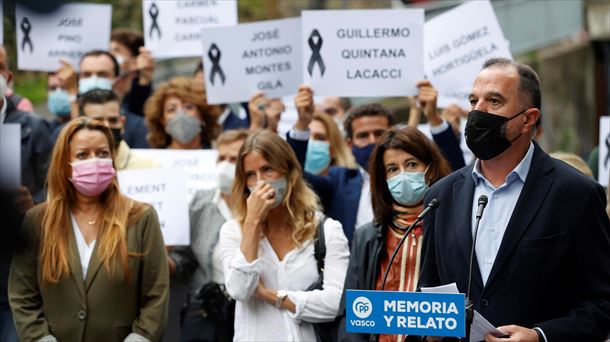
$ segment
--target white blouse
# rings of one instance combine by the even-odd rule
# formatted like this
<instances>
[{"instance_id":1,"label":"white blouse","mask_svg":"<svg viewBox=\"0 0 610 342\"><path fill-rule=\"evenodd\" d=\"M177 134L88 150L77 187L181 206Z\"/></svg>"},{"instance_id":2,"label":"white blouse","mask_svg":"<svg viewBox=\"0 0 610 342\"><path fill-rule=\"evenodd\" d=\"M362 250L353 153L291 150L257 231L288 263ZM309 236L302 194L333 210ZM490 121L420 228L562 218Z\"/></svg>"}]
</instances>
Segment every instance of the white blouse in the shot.
<instances>
[{"instance_id":1,"label":"white blouse","mask_svg":"<svg viewBox=\"0 0 610 342\"><path fill-rule=\"evenodd\" d=\"M95 247L96 240L92 241L90 245L87 244L80 230L77 222L73 214L71 214L72 225L77 247L80 259L82 270L83 280L85 280L87 276L88 266Z\"/></svg>"},{"instance_id":2,"label":"white blouse","mask_svg":"<svg viewBox=\"0 0 610 342\"><path fill-rule=\"evenodd\" d=\"M236 300L234 341L315 341L316 337L311 322L332 321L338 313L349 257L349 251L347 241L340 223L329 218L324 225L326 252L323 286L323 290L304 291L318 279L317 263L314 254L314 246L311 240L287 253L283 261L279 260L268 240L264 238L260 241L257 259L250 263L246 261L240 249L240 241L242 237L240 225L234 220L227 221L221 228L220 237L226 288L228 293ZM296 313L281 309L254 297L259 279L267 288L287 291L288 297L296 306Z\"/></svg>"}]
</instances>

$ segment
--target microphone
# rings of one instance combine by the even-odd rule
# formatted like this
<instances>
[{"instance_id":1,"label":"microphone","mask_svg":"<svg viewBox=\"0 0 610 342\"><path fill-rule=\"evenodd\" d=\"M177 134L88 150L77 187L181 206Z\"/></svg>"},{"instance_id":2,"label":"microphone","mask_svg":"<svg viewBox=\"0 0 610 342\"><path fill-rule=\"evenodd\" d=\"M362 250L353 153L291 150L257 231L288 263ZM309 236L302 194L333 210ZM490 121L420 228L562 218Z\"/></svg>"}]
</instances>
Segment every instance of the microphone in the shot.
<instances>
[{"instance_id":1,"label":"microphone","mask_svg":"<svg viewBox=\"0 0 610 342\"><path fill-rule=\"evenodd\" d=\"M488 202L488 197L485 195L480 195L477 201L478 205L477 212L475 218L475 227L471 249L469 264L468 284L465 301L466 311L466 337L465 341L469 341L470 335L470 330L474 317L474 313L473 304L470 298L470 296L472 277L473 263L475 251L477 235L481 218L482 218L483 212Z\"/></svg>"},{"instance_id":2,"label":"microphone","mask_svg":"<svg viewBox=\"0 0 610 342\"><path fill-rule=\"evenodd\" d=\"M419 214L414 222L406 229L405 233L394 250L389 261L387 268L384 273L384 275L381 287L381 291L383 291L386 283L390 268L391 268L393 260L394 260L400 248L408 236L411 231L423 218L440 205L440 200L434 197L429 203L425 209Z\"/></svg>"},{"instance_id":3,"label":"microphone","mask_svg":"<svg viewBox=\"0 0 610 342\"><path fill-rule=\"evenodd\" d=\"M407 228L404 235L399 242L395 248L389 260L389 262L384 274L381 286L381 291L384 290L388 275L393 262L400 248L406 239L413 228L427 215L434 209L440 205L440 200L437 198L433 198L429 203L425 209L417 216L415 221ZM377 342L378 334L371 334L369 340L372 342Z\"/></svg>"}]
</instances>

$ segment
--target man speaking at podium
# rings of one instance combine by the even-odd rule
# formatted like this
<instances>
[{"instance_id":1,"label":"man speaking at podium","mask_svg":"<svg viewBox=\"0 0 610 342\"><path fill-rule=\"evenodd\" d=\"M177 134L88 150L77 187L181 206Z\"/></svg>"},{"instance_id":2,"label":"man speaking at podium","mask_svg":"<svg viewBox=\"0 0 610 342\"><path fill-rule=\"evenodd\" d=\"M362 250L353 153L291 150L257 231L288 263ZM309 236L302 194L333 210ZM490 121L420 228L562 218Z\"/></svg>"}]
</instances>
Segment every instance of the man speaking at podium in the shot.
<instances>
[{"instance_id":1,"label":"man speaking at podium","mask_svg":"<svg viewBox=\"0 0 610 342\"><path fill-rule=\"evenodd\" d=\"M604 210L606 203L603 187L566 164L549 157L532 139L540 114L541 100L539 78L531 68L505 59L491 59L486 62L475 80L470 97L471 108L465 130L467 144L477 158L476 162L437 182L426 195L425 203L436 197L444 204L425 220L420 287L436 286L456 282L460 292L467 293L470 270L472 274L470 297L476 310L510 337L499 339L488 334L485 341L542 341L546 342L569 341L604 341L610 328L610 222ZM477 212L482 214L477 234L474 238ZM479 205L483 194L489 199L487 205ZM474 260L470 269L470 259L474 239Z\"/></svg>"}]
</instances>

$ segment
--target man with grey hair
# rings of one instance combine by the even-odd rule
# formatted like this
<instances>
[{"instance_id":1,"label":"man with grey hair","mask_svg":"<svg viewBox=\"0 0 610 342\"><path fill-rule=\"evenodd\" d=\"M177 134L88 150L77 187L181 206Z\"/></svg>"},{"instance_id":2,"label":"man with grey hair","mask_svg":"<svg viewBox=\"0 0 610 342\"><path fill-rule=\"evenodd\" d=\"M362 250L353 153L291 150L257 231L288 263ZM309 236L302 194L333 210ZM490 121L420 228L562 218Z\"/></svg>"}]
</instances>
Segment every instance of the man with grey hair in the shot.
<instances>
[{"instance_id":1,"label":"man with grey hair","mask_svg":"<svg viewBox=\"0 0 610 342\"><path fill-rule=\"evenodd\" d=\"M590 178L564 163L551 158L532 140L541 107L540 84L537 74L529 67L504 59L490 59L476 78L469 98L471 106L465 131L467 144L477 158L475 163L455 172L432 186L425 198L425 204L438 197L442 205L425 220L422 266L419 287L429 287L456 282L460 292L468 293L474 308L509 337L503 338L486 335L486 342L532 341L604 341L610 329L610 221L604 211L606 200L603 188ZM483 195L488 200L477 231L475 217ZM470 257L472 247L474 251L471 287L469 274Z\"/></svg>"}]
</instances>

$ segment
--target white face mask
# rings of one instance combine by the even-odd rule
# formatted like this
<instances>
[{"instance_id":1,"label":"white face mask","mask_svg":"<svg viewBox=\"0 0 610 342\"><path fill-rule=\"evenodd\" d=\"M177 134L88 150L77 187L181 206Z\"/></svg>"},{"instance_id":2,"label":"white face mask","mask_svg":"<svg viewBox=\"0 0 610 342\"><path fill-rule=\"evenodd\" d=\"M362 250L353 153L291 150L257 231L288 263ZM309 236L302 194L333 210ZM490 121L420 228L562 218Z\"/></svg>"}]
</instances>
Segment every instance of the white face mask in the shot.
<instances>
[{"instance_id":1,"label":"white face mask","mask_svg":"<svg viewBox=\"0 0 610 342\"><path fill-rule=\"evenodd\" d=\"M8 84L7 80L4 75L0 75L0 96L4 96L6 93L8 89Z\"/></svg>"},{"instance_id":2,"label":"white face mask","mask_svg":"<svg viewBox=\"0 0 610 342\"><path fill-rule=\"evenodd\" d=\"M216 169L220 191L225 194L230 194L234 182L236 169L236 164L230 162L225 160L217 164L217 168Z\"/></svg>"}]
</instances>

